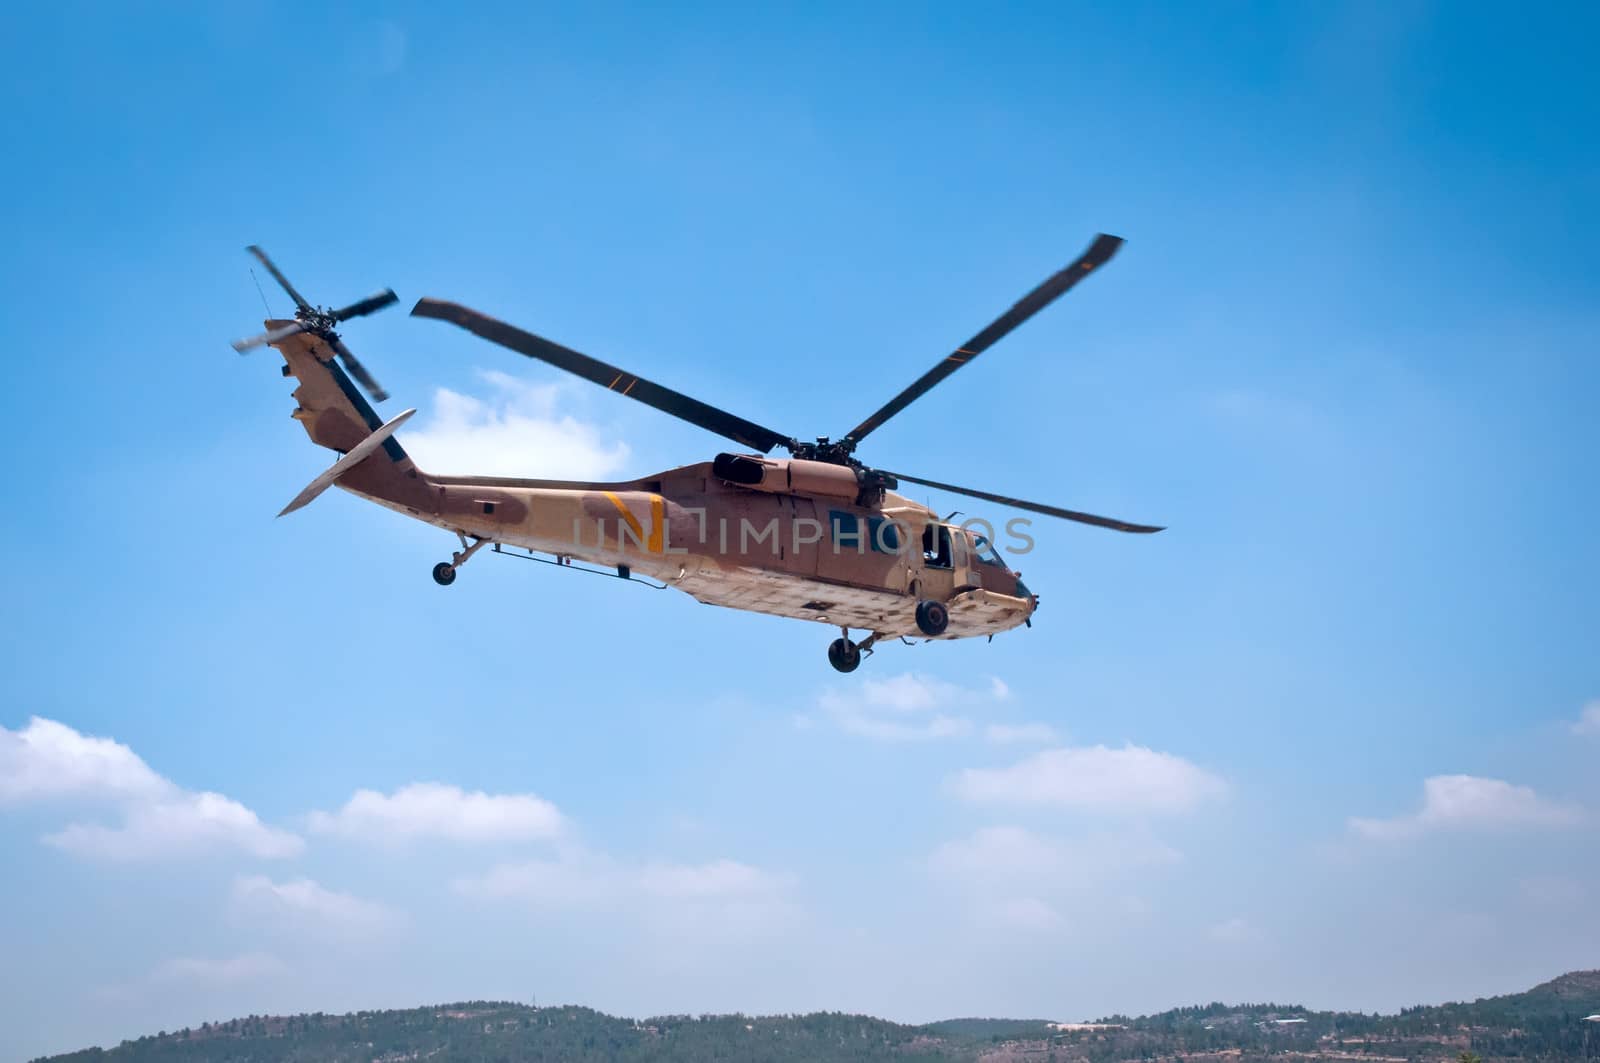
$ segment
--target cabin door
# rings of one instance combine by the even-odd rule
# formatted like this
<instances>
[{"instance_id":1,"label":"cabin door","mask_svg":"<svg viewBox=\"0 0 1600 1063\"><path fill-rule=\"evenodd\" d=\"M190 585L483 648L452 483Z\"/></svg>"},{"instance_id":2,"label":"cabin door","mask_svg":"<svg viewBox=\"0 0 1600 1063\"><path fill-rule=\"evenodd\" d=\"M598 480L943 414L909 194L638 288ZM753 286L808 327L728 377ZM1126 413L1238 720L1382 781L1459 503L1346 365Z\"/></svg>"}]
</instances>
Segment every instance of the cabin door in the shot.
<instances>
[{"instance_id":1,"label":"cabin door","mask_svg":"<svg viewBox=\"0 0 1600 1063\"><path fill-rule=\"evenodd\" d=\"M820 549L826 538L826 529L820 530L815 504L812 499L781 495L782 516L780 532L787 571L806 577L817 576Z\"/></svg>"}]
</instances>

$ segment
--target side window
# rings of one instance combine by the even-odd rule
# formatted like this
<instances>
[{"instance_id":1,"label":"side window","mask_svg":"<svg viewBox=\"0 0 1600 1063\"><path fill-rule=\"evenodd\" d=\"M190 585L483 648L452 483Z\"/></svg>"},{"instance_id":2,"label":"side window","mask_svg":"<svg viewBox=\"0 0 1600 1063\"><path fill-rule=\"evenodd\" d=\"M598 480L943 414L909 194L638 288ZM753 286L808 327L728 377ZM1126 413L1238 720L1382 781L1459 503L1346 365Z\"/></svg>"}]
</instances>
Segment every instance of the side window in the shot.
<instances>
[{"instance_id":1,"label":"side window","mask_svg":"<svg viewBox=\"0 0 1600 1063\"><path fill-rule=\"evenodd\" d=\"M930 524L925 527L923 534L923 546L924 564L929 567L952 568L950 535L948 526Z\"/></svg>"},{"instance_id":2,"label":"side window","mask_svg":"<svg viewBox=\"0 0 1600 1063\"><path fill-rule=\"evenodd\" d=\"M871 538L869 545L873 550L889 553L898 553L901 548L900 529L890 518L874 517L868 521Z\"/></svg>"},{"instance_id":3,"label":"side window","mask_svg":"<svg viewBox=\"0 0 1600 1063\"><path fill-rule=\"evenodd\" d=\"M898 553L901 547L900 530L888 517L869 517L864 522L859 515L840 510L831 510L829 515L833 542L836 550L842 551L847 549L863 553L869 550L882 553Z\"/></svg>"},{"instance_id":4,"label":"side window","mask_svg":"<svg viewBox=\"0 0 1600 1063\"><path fill-rule=\"evenodd\" d=\"M864 552L868 543L860 518L855 514L839 510L830 510L831 534L835 552L841 552L847 549L858 552Z\"/></svg>"}]
</instances>

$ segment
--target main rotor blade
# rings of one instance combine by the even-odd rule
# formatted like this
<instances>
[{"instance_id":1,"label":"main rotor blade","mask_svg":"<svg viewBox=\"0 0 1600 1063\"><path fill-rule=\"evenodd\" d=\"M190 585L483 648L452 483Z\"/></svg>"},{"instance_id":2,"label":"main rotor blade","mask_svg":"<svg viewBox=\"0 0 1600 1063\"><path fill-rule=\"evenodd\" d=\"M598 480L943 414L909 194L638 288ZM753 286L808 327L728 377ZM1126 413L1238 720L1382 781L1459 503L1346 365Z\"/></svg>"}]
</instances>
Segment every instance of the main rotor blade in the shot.
<instances>
[{"instance_id":1,"label":"main rotor blade","mask_svg":"<svg viewBox=\"0 0 1600 1063\"><path fill-rule=\"evenodd\" d=\"M334 337L330 344L335 353L339 356L354 379L366 390L370 393L375 402L384 402L389 396L387 392L348 348L340 338Z\"/></svg>"},{"instance_id":2,"label":"main rotor blade","mask_svg":"<svg viewBox=\"0 0 1600 1063\"><path fill-rule=\"evenodd\" d=\"M764 453L791 440L787 436L510 325L459 304L426 298L419 300L410 314L446 321L514 351L565 370L594 383Z\"/></svg>"},{"instance_id":3,"label":"main rotor blade","mask_svg":"<svg viewBox=\"0 0 1600 1063\"><path fill-rule=\"evenodd\" d=\"M870 417L848 433L844 440L848 443L858 442L964 365L969 362L1070 289L1092 270L1109 261L1124 241L1119 237L1100 233L1084 254L1038 286L987 327L948 356Z\"/></svg>"},{"instance_id":4,"label":"main rotor blade","mask_svg":"<svg viewBox=\"0 0 1600 1063\"><path fill-rule=\"evenodd\" d=\"M311 309L310 305L290 283L262 249L256 245L250 245L246 250L259 260L262 264L290 296L300 309Z\"/></svg>"},{"instance_id":5,"label":"main rotor blade","mask_svg":"<svg viewBox=\"0 0 1600 1063\"><path fill-rule=\"evenodd\" d=\"M303 323L297 322L263 333L251 338L233 341L232 346L238 353L243 354L258 347L276 343L283 339L307 330Z\"/></svg>"},{"instance_id":6,"label":"main rotor blade","mask_svg":"<svg viewBox=\"0 0 1600 1063\"><path fill-rule=\"evenodd\" d=\"M945 491L977 498L1006 506L1128 533L1148 534L1162 531L1165 527L1136 524L1096 515L1069 510L992 493L933 481L895 472L887 473L899 480L915 483Z\"/></svg>"},{"instance_id":7,"label":"main rotor blade","mask_svg":"<svg viewBox=\"0 0 1600 1063\"><path fill-rule=\"evenodd\" d=\"M332 311L331 315L335 321L344 321L354 317L364 316L398 302L398 296L389 288L341 309Z\"/></svg>"}]
</instances>

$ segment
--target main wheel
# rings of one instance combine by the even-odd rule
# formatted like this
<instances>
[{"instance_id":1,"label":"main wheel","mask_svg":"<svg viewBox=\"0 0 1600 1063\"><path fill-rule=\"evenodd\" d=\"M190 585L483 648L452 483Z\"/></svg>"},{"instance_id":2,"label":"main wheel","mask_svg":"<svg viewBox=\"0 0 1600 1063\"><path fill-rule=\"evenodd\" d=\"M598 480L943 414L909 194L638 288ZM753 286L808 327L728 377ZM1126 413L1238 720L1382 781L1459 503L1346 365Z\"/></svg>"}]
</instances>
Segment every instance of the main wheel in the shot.
<instances>
[{"instance_id":1,"label":"main wheel","mask_svg":"<svg viewBox=\"0 0 1600 1063\"><path fill-rule=\"evenodd\" d=\"M861 652L859 646L842 637L833 641L828 648L828 658L831 665L838 671L842 673L852 672L859 666L861 659Z\"/></svg>"},{"instance_id":2,"label":"main wheel","mask_svg":"<svg viewBox=\"0 0 1600 1063\"><path fill-rule=\"evenodd\" d=\"M915 614L916 623L921 632L930 637L936 637L943 634L947 629L949 621L948 609L943 603L935 600L924 600L917 604Z\"/></svg>"},{"instance_id":3,"label":"main wheel","mask_svg":"<svg viewBox=\"0 0 1600 1063\"><path fill-rule=\"evenodd\" d=\"M440 562L432 568L432 579L441 586L450 586L456 579L456 570L449 562Z\"/></svg>"}]
</instances>

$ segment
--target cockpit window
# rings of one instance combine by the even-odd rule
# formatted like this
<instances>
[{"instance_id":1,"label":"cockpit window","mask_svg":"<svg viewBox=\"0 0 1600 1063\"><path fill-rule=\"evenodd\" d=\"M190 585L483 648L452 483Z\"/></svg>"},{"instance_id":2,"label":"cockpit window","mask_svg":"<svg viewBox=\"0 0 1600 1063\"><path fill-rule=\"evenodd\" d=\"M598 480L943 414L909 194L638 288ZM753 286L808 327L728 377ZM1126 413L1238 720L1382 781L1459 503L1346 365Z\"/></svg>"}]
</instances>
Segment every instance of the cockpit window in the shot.
<instances>
[{"instance_id":1,"label":"cockpit window","mask_svg":"<svg viewBox=\"0 0 1600 1063\"><path fill-rule=\"evenodd\" d=\"M984 535L973 535L974 551L979 561L985 564L996 566L1003 566L1003 562L996 550Z\"/></svg>"}]
</instances>

